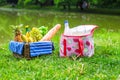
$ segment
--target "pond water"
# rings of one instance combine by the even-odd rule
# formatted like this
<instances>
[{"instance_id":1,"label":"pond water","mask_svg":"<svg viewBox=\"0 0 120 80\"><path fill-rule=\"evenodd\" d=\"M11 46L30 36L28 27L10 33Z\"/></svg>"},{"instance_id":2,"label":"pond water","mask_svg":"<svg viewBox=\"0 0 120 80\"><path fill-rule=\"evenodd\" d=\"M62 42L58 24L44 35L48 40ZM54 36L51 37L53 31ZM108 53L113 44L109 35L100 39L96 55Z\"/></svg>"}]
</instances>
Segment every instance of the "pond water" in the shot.
<instances>
[{"instance_id":1,"label":"pond water","mask_svg":"<svg viewBox=\"0 0 120 80\"><path fill-rule=\"evenodd\" d=\"M18 10L10 9L6 10L0 10L0 44L8 42L13 39L14 34L12 29L11 29L10 25L20 25L18 24L30 25L32 27L38 27L44 25L44 26L48 26L50 30L54 25L58 23L62 24L62 29L60 31L60 35L63 31L64 27L64 20L68 20L71 28L72 27L73 27L84 24L94 24L99 26L99 27L98 31L104 28L109 30L118 31L120 28L120 16L110 15L95 14L81 13L67 12L63 12L47 11L39 11L33 10L35 11L28 10L30 11L26 10Z\"/></svg>"}]
</instances>

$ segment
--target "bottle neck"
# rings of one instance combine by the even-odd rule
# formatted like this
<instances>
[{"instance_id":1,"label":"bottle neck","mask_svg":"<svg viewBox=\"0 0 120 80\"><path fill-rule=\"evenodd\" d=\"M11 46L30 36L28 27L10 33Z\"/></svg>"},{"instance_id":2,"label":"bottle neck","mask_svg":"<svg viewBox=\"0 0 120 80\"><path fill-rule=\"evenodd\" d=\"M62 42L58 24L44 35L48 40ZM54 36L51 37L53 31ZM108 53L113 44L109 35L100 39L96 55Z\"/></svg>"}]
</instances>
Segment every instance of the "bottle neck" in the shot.
<instances>
[{"instance_id":1,"label":"bottle neck","mask_svg":"<svg viewBox=\"0 0 120 80\"><path fill-rule=\"evenodd\" d=\"M68 26L70 25L67 23L65 23L65 27Z\"/></svg>"}]
</instances>

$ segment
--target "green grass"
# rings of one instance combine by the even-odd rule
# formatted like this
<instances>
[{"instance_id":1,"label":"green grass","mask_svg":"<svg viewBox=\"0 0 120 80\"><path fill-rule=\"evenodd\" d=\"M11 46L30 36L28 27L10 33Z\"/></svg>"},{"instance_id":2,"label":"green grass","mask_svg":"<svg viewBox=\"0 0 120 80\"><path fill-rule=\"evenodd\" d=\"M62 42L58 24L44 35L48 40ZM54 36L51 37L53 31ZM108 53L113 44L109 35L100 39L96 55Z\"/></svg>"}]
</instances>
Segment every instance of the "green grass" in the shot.
<instances>
[{"instance_id":1,"label":"green grass","mask_svg":"<svg viewBox=\"0 0 120 80\"><path fill-rule=\"evenodd\" d=\"M107 31L106 29L102 29L102 30L95 31L94 37L95 45L95 55L90 58L84 57L80 57L80 58L76 60L72 60L71 58L60 58L59 55L59 40L55 38L53 40L55 43L55 51L50 55L45 55L38 57L31 59L33 60L29 60L23 59L25 58L19 59L15 58L9 50L8 45L9 47L9 43L3 44L1 44L0 49L0 80L47 80L45 79L50 80L120 80L120 35L119 37L120 31L116 32L112 31ZM60 36L59 33L58 36Z\"/></svg>"}]
</instances>

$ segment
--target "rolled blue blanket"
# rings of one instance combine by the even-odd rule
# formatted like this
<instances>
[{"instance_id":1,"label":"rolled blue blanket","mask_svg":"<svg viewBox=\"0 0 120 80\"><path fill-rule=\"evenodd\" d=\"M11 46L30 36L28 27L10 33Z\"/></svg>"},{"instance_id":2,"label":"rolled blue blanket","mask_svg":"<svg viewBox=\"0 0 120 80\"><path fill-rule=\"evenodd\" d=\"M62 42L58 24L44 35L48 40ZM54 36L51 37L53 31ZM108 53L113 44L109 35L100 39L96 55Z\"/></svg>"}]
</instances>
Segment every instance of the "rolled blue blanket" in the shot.
<instances>
[{"instance_id":1,"label":"rolled blue blanket","mask_svg":"<svg viewBox=\"0 0 120 80\"><path fill-rule=\"evenodd\" d=\"M24 43L22 42L10 41L9 46L10 51L15 52L13 53L17 53L21 55L23 52Z\"/></svg>"},{"instance_id":2,"label":"rolled blue blanket","mask_svg":"<svg viewBox=\"0 0 120 80\"><path fill-rule=\"evenodd\" d=\"M52 53L53 45L52 47L52 42L48 41L44 41L42 42L38 42L30 43L30 53L31 57L37 56L45 54L51 54Z\"/></svg>"}]
</instances>

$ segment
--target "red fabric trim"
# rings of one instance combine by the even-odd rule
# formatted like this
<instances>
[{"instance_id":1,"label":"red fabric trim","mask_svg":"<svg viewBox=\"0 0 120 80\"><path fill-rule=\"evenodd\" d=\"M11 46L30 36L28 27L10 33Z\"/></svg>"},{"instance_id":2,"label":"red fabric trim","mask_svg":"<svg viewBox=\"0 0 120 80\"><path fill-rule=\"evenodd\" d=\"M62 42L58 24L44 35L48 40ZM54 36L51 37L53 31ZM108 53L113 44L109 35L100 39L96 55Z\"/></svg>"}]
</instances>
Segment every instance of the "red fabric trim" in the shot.
<instances>
[{"instance_id":1,"label":"red fabric trim","mask_svg":"<svg viewBox=\"0 0 120 80\"><path fill-rule=\"evenodd\" d=\"M82 56L83 56L84 47L83 43L83 39L82 41L80 38L78 43L80 52L79 51L81 57Z\"/></svg>"},{"instance_id":2,"label":"red fabric trim","mask_svg":"<svg viewBox=\"0 0 120 80\"><path fill-rule=\"evenodd\" d=\"M92 29L90 34L93 34L94 30L99 27L97 26L93 29Z\"/></svg>"},{"instance_id":3,"label":"red fabric trim","mask_svg":"<svg viewBox=\"0 0 120 80\"><path fill-rule=\"evenodd\" d=\"M66 39L63 40L64 49L64 53L63 51L64 56L66 56L66 46L67 48L66 43Z\"/></svg>"}]
</instances>

